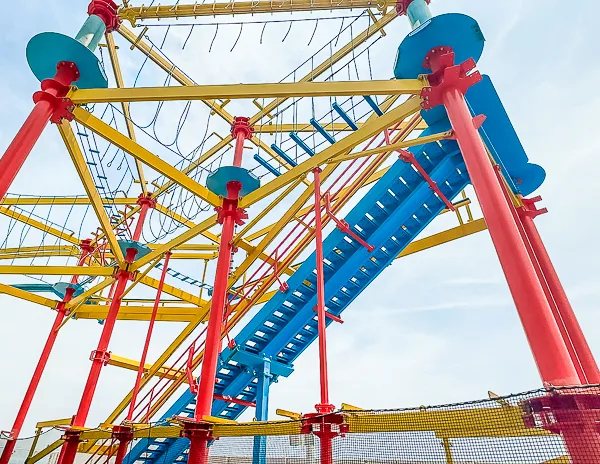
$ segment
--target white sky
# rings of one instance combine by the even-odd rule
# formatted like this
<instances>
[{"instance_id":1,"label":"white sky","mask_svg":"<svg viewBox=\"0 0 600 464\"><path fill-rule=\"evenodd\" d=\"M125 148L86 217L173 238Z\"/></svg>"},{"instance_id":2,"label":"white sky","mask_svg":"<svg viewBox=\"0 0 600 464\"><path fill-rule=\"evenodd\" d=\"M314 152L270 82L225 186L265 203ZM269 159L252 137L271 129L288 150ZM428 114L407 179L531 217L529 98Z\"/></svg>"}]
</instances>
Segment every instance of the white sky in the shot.
<instances>
[{"instance_id":1,"label":"white sky","mask_svg":"<svg viewBox=\"0 0 600 464\"><path fill-rule=\"evenodd\" d=\"M400 260L387 270L344 313L345 324L328 330L332 403L345 402L367 408L398 407L451 402L485 397L489 389L501 395L539 387L540 381L487 232ZM547 169L547 180L538 192L551 212L536 221L594 352L600 353L600 326L595 304L600 294L598 262L600 251L596 241L597 158L593 135L599 98L595 90L600 74L595 44L598 3L584 0L571 11L559 0L492 0L484 1L434 0L432 7L436 14L453 11L469 14L478 20L488 42L478 69L491 75L531 160ZM6 147L31 108L31 93L40 87L27 66L23 53L29 37L46 30L74 34L84 19L87 1L68 7L64 1L12 2L10 15L1 16L0 87L4 102L0 107L0 147ZM295 51L306 57L306 32L294 27L284 45L279 42L287 26L267 27L271 43L259 45L256 32L246 32L234 51L235 62L228 53L239 31L233 26L215 40L218 51L206 53L213 31L192 39L203 49L186 48L184 61L171 57L200 83L277 81L298 63ZM3 354L0 397L0 428L9 430L55 313L0 294L0 350ZM70 322L61 333L22 435L30 435L34 422L71 416L75 411L89 367L88 353L95 347L101 328L95 321ZM83 192L56 130L49 127L10 190L15 193L68 194ZM318 352L314 344L295 363L296 373L272 387L271 410L278 408L308 412L318 400ZM103 420L133 383L133 374L110 367L105 368L87 424L92 426ZM387 28L388 36L377 44L378 52L372 59L380 78L391 77L395 51L409 27L401 18ZM142 323L118 323L110 349L123 356L138 357L146 325ZM163 324L150 356L156 356L180 326ZM127 50L124 66L129 85L135 76L139 59ZM318 31L328 38L338 24ZM267 58L268 66L258 67L261 58ZM164 75L156 73L156 84Z\"/></svg>"}]
</instances>

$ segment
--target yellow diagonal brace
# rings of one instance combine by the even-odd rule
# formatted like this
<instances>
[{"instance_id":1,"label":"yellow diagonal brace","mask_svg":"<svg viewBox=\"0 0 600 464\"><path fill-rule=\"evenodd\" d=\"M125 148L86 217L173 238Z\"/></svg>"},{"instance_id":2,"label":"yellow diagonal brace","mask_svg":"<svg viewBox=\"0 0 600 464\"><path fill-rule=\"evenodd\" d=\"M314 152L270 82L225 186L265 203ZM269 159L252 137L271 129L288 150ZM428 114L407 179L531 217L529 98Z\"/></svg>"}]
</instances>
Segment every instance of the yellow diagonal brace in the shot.
<instances>
[{"instance_id":1,"label":"yellow diagonal brace","mask_svg":"<svg viewBox=\"0 0 600 464\"><path fill-rule=\"evenodd\" d=\"M397 95L406 94L417 95L421 93L423 86L423 81L416 79L404 79L400 80L344 81L247 84L202 85L93 89L80 89L73 92L69 98L76 104L131 102L169 101L178 100L191 101L196 100L211 101L217 99L249 99L258 97L267 98L287 98L377 95Z\"/></svg>"},{"instance_id":2,"label":"yellow diagonal brace","mask_svg":"<svg viewBox=\"0 0 600 464\"><path fill-rule=\"evenodd\" d=\"M156 315L156 321L167 322L188 322L195 318L200 310L198 307L187 307L159 306ZM153 312L153 306L123 305L119 311L117 320L149 321ZM109 309L109 305L95 304L87 304L79 306L75 319L96 319L101 320L106 319Z\"/></svg>"},{"instance_id":3,"label":"yellow diagonal brace","mask_svg":"<svg viewBox=\"0 0 600 464\"><path fill-rule=\"evenodd\" d=\"M244 208L270 195L294 180L299 177L305 175L315 168L338 155L347 153L359 144L372 137L396 123L402 121L407 117L420 110L420 99L413 97L396 108L365 124L363 127L337 142L290 170L243 198L240 203L240 207Z\"/></svg>"},{"instance_id":4,"label":"yellow diagonal brace","mask_svg":"<svg viewBox=\"0 0 600 464\"><path fill-rule=\"evenodd\" d=\"M89 129L93 131L117 147L130 154L159 173L165 176L178 184L185 189L216 207L221 204L219 197L197 182L149 151L130 139L95 116L79 107L76 107L73 113L77 121Z\"/></svg>"},{"instance_id":5,"label":"yellow diagonal brace","mask_svg":"<svg viewBox=\"0 0 600 464\"><path fill-rule=\"evenodd\" d=\"M115 79L116 85L120 88L124 87L124 83L117 52L112 33L106 33L105 36ZM131 140L136 141L134 126L130 117L130 106L128 102L122 102L122 108L129 137ZM138 177L143 194L147 195L147 187L142 165L140 161L135 159L136 168L138 173Z\"/></svg>"},{"instance_id":6,"label":"yellow diagonal brace","mask_svg":"<svg viewBox=\"0 0 600 464\"><path fill-rule=\"evenodd\" d=\"M383 146L377 148L365 150L355 153L337 155L329 159L328 162L341 162L353 159L370 156L381 153L395 151L442 140L452 137L452 131L448 131L419 138Z\"/></svg>"},{"instance_id":7,"label":"yellow diagonal brace","mask_svg":"<svg viewBox=\"0 0 600 464\"><path fill-rule=\"evenodd\" d=\"M99 195L93 179L76 139L69 122L65 120L61 124L57 126L85 189L90 201L110 246L112 252L119 264L124 263L124 257L119 245L108 216L103 206L102 200Z\"/></svg>"},{"instance_id":8,"label":"yellow diagonal brace","mask_svg":"<svg viewBox=\"0 0 600 464\"><path fill-rule=\"evenodd\" d=\"M184 301L190 302L197 306L201 306L207 302L205 301L201 301L198 297L191 294L168 284L164 283L162 292L169 295L174 296ZM157 289L159 285L159 280L153 278L148 276L146 276L139 280L143 284L155 289ZM197 312L198 308L195 309Z\"/></svg>"},{"instance_id":9,"label":"yellow diagonal brace","mask_svg":"<svg viewBox=\"0 0 600 464\"><path fill-rule=\"evenodd\" d=\"M192 228L181 234L165 244L160 246L142 258L134 262L132 266L132 270L136 270L160 256L164 255L168 251L190 240L206 231L216 223L216 215L213 215Z\"/></svg>"},{"instance_id":10,"label":"yellow diagonal brace","mask_svg":"<svg viewBox=\"0 0 600 464\"><path fill-rule=\"evenodd\" d=\"M26 215L18 212L6 207L0 207L0 213L44 232L59 238L67 242L77 245L80 243L80 240L72 234L68 234L49 225L45 224Z\"/></svg>"},{"instance_id":11,"label":"yellow diagonal brace","mask_svg":"<svg viewBox=\"0 0 600 464\"><path fill-rule=\"evenodd\" d=\"M72 310L83 303L89 298L111 285L116 279L112 276L105 279L99 283L70 300L65 306L67 310Z\"/></svg>"},{"instance_id":12,"label":"yellow diagonal brace","mask_svg":"<svg viewBox=\"0 0 600 464\"><path fill-rule=\"evenodd\" d=\"M27 301L51 308L55 308L57 304L57 301L42 297L33 293L24 290L18 289L8 285L0 283L0 293L9 295Z\"/></svg>"},{"instance_id":13,"label":"yellow diagonal brace","mask_svg":"<svg viewBox=\"0 0 600 464\"><path fill-rule=\"evenodd\" d=\"M136 20L175 18L193 18L205 16L251 14L268 13L281 13L307 11L328 11L350 9L364 10L370 8L382 9L395 7L395 0L338 0L334 1L328 0L286 0L274 2L270 0L259 0L257 1L242 1L201 4L197 2L193 4L186 4L126 7L119 10L119 17L135 24Z\"/></svg>"}]
</instances>

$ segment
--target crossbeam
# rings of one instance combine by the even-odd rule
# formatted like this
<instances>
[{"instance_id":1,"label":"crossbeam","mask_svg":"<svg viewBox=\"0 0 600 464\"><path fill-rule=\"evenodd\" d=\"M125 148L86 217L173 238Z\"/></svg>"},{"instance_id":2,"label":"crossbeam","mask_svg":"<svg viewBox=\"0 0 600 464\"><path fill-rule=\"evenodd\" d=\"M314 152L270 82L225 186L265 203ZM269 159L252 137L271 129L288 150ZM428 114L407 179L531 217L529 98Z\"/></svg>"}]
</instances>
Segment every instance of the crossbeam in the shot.
<instances>
[{"instance_id":1,"label":"crossbeam","mask_svg":"<svg viewBox=\"0 0 600 464\"><path fill-rule=\"evenodd\" d=\"M197 3L184 5L165 5L130 7L123 8L118 12L121 19L130 21L134 26L138 20L193 18L205 16L233 15L248 14L297 12L306 11L327 11L351 9L363 10L370 8L383 9L394 8L396 0L338 0L334 1L328 0L286 0L274 2L270 0L243 1L201 4Z\"/></svg>"},{"instance_id":2,"label":"crossbeam","mask_svg":"<svg viewBox=\"0 0 600 464\"><path fill-rule=\"evenodd\" d=\"M404 79L402 80L343 81L245 84L206 85L197 85L152 87L89 89L79 89L72 92L70 99L76 104L109 103L122 102L183 101L226 99L287 98L377 95L396 95L400 94L417 95L421 93L424 83L418 79Z\"/></svg>"}]
</instances>

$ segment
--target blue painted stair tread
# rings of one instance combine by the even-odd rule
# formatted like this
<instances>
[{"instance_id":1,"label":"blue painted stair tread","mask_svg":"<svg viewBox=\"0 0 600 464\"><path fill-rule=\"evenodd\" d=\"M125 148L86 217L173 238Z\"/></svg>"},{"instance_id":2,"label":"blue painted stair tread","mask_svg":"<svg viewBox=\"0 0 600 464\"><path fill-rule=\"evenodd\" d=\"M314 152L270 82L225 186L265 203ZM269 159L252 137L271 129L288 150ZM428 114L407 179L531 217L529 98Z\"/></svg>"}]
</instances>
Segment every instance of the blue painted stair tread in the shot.
<instances>
[{"instance_id":1,"label":"blue painted stair tread","mask_svg":"<svg viewBox=\"0 0 600 464\"><path fill-rule=\"evenodd\" d=\"M239 194L242 197L254 191L260 187L260 179L251 172L244 168L235 166L222 166L208 175L206 183L207 188L212 192L222 197L227 197L227 183L229 182L236 181L241 183L242 187Z\"/></svg>"},{"instance_id":2,"label":"blue painted stair tread","mask_svg":"<svg viewBox=\"0 0 600 464\"><path fill-rule=\"evenodd\" d=\"M118 240L119 247L124 255L128 254L127 253L127 249L132 248L136 249L137 253L135 256L134 261L140 259L148 254L152 251L148 246L136 241L130 240Z\"/></svg>"},{"instance_id":3,"label":"blue painted stair tread","mask_svg":"<svg viewBox=\"0 0 600 464\"><path fill-rule=\"evenodd\" d=\"M85 290L83 286L78 284L72 284L68 282L59 282L55 284L16 284L12 285L12 287L34 293L52 293L62 299L65 295L67 287L75 287L75 291L73 296L77 296Z\"/></svg>"},{"instance_id":4,"label":"blue painted stair tread","mask_svg":"<svg viewBox=\"0 0 600 464\"><path fill-rule=\"evenodd\" d=\"M411 32L403 41L398 50L394 67L394 74L397 79L413 79L422 74L428 74L431 70L423 67L424 58L430 50L439 46L453 47L456 63L460 63L472 57L477 63L482 54L485 40L482 32L476 20L466 15L453 13L436 16L426 22Z\"/></svg>"},{"instance_id":5,"label":"blue painted stair tread","mask_svg":"<svg viewBox=\"0 0 600 464\"><path fill-rule=\"evenodd\" d=\"M31 70L39 81L55 77L59 61L75 62L81 76L73 84L82 89L99 88L108 88L108 81L103 66L94 53L78 41L65 35L53 32L46 32L35 35L29 42L26 49L26 57Z\"/></svg>"},{"instance_id":6,"label":"blue painted stair tread","mask_svg":"<svg viewBox=\"0 0 600 464\"><path fill-rule=\"evenodd\" d=\"M446 206L410 164L397 160L345 218L357 234L376 249L371 253L338 229L333 229L324 242L324 268L328 311L338 317L348 306ZM313 253L288 280L289 290L284 293L279 291L264 305L235 338L236 345L234 349L225 348L220 357L215 394L234 397L254 402L258 391L253 363L242 358L255 360L265 357L271 360L272 372L291 373L294 360L317 338L316 299L315 253ZM417 160L436 182L444 194L451 199L460 193L469 181L456 141L446 140L421 146L415 153ZM129 458L132 462L157 463L186 462L189 443L186 439L163 439L160 443L156 440L142 440L132 450ZM174 415L193 416L195 404L194 396L187 390L160 419L165 420ZM212 415L235 420L246 408L240 405L216 400L213 404ZM424 134L437 131L437 127L427 128ZM276 374L271 381L278 381Z\"/></svg>"}]
</instances>

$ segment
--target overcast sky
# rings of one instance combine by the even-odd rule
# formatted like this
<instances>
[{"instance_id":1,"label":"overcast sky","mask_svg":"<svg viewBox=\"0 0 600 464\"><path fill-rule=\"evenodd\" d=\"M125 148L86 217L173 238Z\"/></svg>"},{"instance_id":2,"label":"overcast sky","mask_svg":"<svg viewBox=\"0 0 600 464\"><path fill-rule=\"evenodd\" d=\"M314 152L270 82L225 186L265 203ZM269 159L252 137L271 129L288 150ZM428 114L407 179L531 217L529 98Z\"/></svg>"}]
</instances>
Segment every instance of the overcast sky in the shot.
<instances>
[{"instance_id":1,"label":"overcast sky","mask_svg":"<svg viewBox=\"0 0 600 464\"><path fill-rule=\"evenodd\" d=\"M488 234L483 233L397 261L358 298L344 314L345 323L329 329L331 399L334 404L349 403L367 408L412 406L485 398L489 389L502 395L539 387L541 383ZM433 13L464 12L476 18L488 42L478 69L491 76L531 160L547 169L547 180L538 191L550 212L536 221L594 352L600 354L600 319L596 308L600 293L600 247L597 242L597 186L596 109L600 103L596 87L600 77L600 62L596 57L598 2L583 0L572 10L559 0L433 0ZM4 150L31 108L31 94L40 87L24 61L25 44L35 33L48 30L73 35L84 19L87 2L42 1L12 2L10 14L1 16L0 88L4 104L0 105L0 148ZM55 314L47 309L0 294L0 350L3 361L0 397L0 429L9 430ZM89 367L88 353L95 347L101 328L95 321L71 321L61 333L22 435L30 435L36 421L68 417L75 412ZM300 61L285 51L305 47L305 41L259 46L256 34L247 36L235 48L236 57L247 57L234 65L226 53L203 54L212 59L210 65L190 59L179 64L200 83L241 82L278 81ZM15 193L68 194L83 192L56 130L50 126L10 190ZM310 412L318 399L318 352L315 344L295 364L295 373L272 388L271 408ZM98 425L133 384L133 374L108 366L103 373L87 425ZM145 323L118 323L111 346L115 353L138 358L146 327ZM374 63L391 77L395 50L409 27L401 18L388 27L388 36L379 43ZM163 323L150 355L155 357L180 327ZM231 29L214 40L224 49L230 48L238 33ZM131 86L137 60L125 58L126 79ZM268 67L258 68L256 59L269 55ZM195 41L209 47L201 36Z\"/></svg>"}]
</instances>

